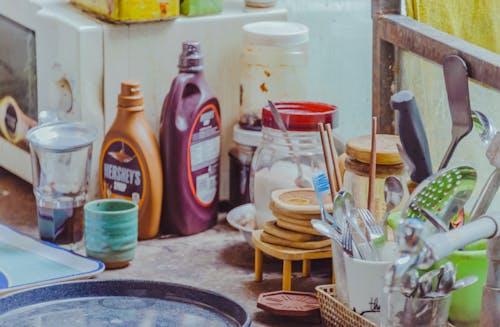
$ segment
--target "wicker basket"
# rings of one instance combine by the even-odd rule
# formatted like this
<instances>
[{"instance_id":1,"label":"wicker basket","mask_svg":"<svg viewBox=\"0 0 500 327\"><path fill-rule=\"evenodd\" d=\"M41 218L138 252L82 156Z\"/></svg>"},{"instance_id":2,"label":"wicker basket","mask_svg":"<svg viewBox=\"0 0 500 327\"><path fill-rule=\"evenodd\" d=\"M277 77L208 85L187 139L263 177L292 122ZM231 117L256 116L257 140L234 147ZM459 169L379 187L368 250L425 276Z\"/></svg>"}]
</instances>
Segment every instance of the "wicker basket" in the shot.
<instances>
[{"instance_id":1,"label":"wicker basket","mask_svg":"<svg viewBox=\"0 0 500 327\"><path fill-rule=\"evenodd\" d=\"M335 285L320 285L316 287L318 301L320 306L320 310L323 326L330 327L377 327L377 325L361 316L348 308L335 298L336 294L335 289ZM454 327L452 324L448 323L448 327Z\"/></svg>"},{"instance_id":2,"label":"wicker basket","mask_svg":"<svg viewBox=\"0 0 500 327\"><path fill-rule=\"evenodd\" d=\"M348 308L335 298L336 294L334 285L320 285L315 288L317 292L317 296L320 306L321 318L324 326L329 327L378 327L374 323L364 318Z\"/></svg>"}]
</instances>

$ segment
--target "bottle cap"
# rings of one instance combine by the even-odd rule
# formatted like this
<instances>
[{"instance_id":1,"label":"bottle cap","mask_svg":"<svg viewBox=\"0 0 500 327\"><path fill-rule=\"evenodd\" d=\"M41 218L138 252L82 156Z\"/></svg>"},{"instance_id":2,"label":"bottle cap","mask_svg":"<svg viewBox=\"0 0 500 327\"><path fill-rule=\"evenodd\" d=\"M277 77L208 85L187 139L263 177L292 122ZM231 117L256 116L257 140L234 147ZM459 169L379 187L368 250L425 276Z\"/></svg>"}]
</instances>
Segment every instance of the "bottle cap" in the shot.
<instances>
[{"instance_id":1,"label":"bottle cap","mask_svg":"<svg viewBox=\"0 0 500 327\"><path fill-rule=\"evenodd\" d=\"M243 26L244 36L247 44L274 46L294 46L303 44L308 42L309 38L309 31L307 26L298 23L277 21L265 21L261 22L250 23Z\"/></svg>"},{"instance_id":2,"label":"bottle cap","mask_svg":"<svg viewBox=\"0 0 500 327\"><path fill-rule=\"evenodd\" d=\"M143 95L140 89L140 82L133 80L128 80L126 81L122 81L121 86L121 92L118 96L118 106L127 108L128 107L138 107L142 108L143 104Z\"/></svg>"},{"instance_id":3,"label":"bottle cap","mask_svg":"<svg viewBox=\"0 0 500 327\"><path fill-rule=\"evenodd\" d=\"M182 52L179 58L179 62L178 67L181 72L194 72L199 71L203 69L203 58L201 54L201 50L200 43L196 41L184 41L182 47Z\"/></svg>"},{"instance_id":4,"label":"bottle cap","mask_svg":"<svg viewBox=\"0 0 500 327\"><path fill-rule=\"evenodd\" d=\"M275 105L279 112L285 126L288 131L305 131L318 131L318 123L331 124L333 128L338 126L337 106L322 103L308 102L274 102ZM274 120L269 106L265 106L262 110L262 126L275 129L280 129Z\"/></svg>"}]
</instances>

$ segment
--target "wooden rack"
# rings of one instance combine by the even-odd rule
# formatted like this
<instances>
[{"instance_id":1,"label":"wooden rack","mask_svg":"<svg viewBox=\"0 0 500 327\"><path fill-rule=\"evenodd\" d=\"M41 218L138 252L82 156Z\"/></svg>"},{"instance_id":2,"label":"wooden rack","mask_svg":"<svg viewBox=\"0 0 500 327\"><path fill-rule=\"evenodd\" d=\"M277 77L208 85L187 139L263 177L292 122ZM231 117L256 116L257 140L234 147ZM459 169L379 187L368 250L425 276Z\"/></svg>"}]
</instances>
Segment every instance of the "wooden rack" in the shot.
<instances>
[{"instance_id":1,"label":"wooden rack","mask_svg":"<svg viewBox=\"0 0 500 327\"><path fill-rule=\"evenodd\" d=\"M373 115L379 117L378 130L382 133L394 134L394 115L389 105L390 97L394 93L395 87L397 60L397 48L408 51L441 65L444 57L451 54L456 54L463 58L468 66L470 78L485 85L500 91L500 55L492 52L405 16L401 15L401 7L400 0L372 0L373 38L373 64L372 87L372 105Z\"/></svg>"}]
</instances>

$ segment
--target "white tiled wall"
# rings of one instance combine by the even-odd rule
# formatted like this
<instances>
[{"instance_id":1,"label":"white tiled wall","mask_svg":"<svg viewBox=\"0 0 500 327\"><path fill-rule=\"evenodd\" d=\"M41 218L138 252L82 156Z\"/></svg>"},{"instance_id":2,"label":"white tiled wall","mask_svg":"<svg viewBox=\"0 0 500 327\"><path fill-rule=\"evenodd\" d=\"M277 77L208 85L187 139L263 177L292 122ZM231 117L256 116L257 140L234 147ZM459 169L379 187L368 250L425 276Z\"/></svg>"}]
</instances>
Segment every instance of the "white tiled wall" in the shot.
<instances>
[{"instance_id":1,"label":"white tiled wall","mask_svg":"<svg viewBox=\"0 0 500 327\"><path fill-rule=\"evenodd\" d=\"M309 99L338 105L340 116L340 123L337 133L345 139L370 132L371 116L372 27L371 18L371 0L279 0L277 5L286 7L289 12L289 20L306 24L310 29L309 63L310 67Z\"/></svg>"}]
</instances>

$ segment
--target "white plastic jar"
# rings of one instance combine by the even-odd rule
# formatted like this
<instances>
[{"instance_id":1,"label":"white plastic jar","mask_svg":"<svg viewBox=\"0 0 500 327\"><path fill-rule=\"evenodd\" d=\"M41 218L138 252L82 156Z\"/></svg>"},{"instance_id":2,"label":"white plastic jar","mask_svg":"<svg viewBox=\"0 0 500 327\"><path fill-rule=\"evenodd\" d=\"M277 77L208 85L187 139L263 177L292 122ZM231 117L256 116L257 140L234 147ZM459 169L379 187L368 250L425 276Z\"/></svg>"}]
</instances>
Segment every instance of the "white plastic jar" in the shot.
<instances>
[{"instance_id":1,"label":"white plastic jar","mask_svg":"<svg viewBox=\"0 0 500 327\"><path fill-rule=\"evenodd\" d=\"M240 125L246 129L261 130L261 109L267 104L267 100L279 101L302 100L307 99L308 49L309 32L307 26L298 23L274 21L266 21L247 24L243 26L244 38L244 46L241 61L241 80L240 97L241 101L240 114Z\"/></svg>"}]
</instances>

